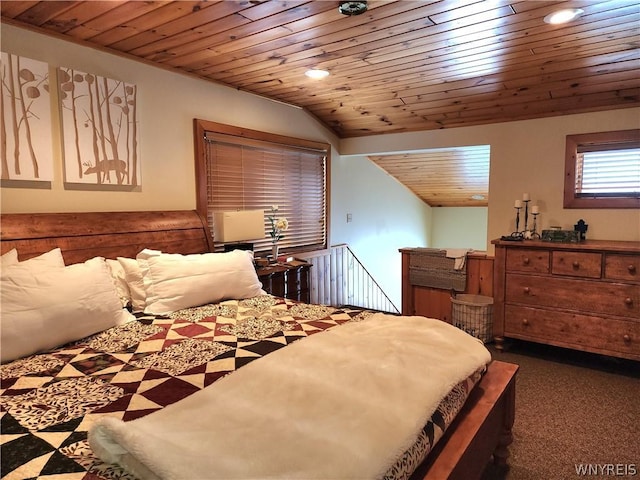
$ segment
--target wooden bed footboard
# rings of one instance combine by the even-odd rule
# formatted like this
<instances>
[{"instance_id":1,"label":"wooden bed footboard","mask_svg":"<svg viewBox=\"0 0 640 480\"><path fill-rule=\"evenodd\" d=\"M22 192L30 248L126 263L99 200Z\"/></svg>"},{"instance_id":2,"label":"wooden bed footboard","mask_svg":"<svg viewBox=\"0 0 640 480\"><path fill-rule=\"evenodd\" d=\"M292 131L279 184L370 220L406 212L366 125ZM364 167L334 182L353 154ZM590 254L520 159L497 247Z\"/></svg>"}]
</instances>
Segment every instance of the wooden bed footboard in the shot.
<instances>
[{"instance_id":1,"label":"wooden bed footboard","mask_svg":"<svg viewBox=\"0 0 640 480\"><path fill-rule=\"evenodd\" d=\"M518 365L497 361L493 361L480 382L475 386L463 408L441 440L437 444L424 463L412 475L412 480L470 480L479 479L492 457L494 462L505 465L508 457L508 447L512 442L512 428L515 416L515 384Z\"/></svg>"}]
</instances>

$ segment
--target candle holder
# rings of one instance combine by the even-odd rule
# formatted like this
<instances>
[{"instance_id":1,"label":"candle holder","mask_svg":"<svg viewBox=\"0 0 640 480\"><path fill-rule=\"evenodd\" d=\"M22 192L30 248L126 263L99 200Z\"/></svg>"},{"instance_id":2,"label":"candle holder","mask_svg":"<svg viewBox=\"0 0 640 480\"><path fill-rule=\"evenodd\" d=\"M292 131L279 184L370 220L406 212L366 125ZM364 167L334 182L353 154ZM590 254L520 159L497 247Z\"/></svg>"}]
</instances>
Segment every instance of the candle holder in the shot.
<instances>
[{"instance_id":1,"label":"candle holder","mask_svg":"<svg viewBox=\"0 0 640 480\"><path fill-rule=\"evenodd\" d=\"M530 201L528 198L527 200L523 200L524 206L524 225L523 236L527 237L528 227L528 221L529 209L528 205Z\"/></svg>"},{"instance_id":2,"label":"candle holder","mask_svg":"<svg viewBox=\"0 0 640 480\"><path fill-rule=\"evenodd\" d=\"M540 239L541 237L539 233L537 233L537 217L539 214L539 212L534 212L533 214L532 212L533 220L533 225L530 236L531 239Z\"/></svg>"},{"instance_id":3,"label":"candle holder","mask_svg":"<svg viewBox=\"0 0 640 480\"><path fill-rule=\"evenodd\" d=\"M513 208L516 208L515 231L511 233L511 237L514 238L522 238L524 233L519 230L520 216L520 211L522 207L517 206Z\"/></svg>"}]
</instances>

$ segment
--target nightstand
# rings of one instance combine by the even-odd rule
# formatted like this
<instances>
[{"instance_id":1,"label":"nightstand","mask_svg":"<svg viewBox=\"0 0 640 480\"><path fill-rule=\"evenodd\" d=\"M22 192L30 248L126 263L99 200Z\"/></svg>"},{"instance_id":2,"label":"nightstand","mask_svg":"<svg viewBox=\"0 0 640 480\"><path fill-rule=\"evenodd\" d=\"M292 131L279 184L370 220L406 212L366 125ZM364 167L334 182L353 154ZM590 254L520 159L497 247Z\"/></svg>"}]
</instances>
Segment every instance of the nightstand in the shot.
<instances>
[{"instance_id":1,"label":"nightstand","mask_svg":"<svg viewBox=\"0 0 640 480\"><path fill-rule=\"evenodd\" d=\"M309 277L311 264L298 260L291 263L279 263L257 268L256 271L265 291L275 296L281 297L306 303L310 303Z\"/></svg>"}]
</instances>

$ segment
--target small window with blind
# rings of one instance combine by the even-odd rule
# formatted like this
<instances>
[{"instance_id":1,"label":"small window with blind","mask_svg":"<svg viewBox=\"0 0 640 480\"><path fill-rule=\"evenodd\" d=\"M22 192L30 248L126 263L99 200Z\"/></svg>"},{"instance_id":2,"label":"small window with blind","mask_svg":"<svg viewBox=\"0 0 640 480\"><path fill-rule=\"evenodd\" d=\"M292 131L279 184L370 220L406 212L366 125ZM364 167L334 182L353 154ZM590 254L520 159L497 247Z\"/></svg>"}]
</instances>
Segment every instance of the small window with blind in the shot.
<instances>
[{"instance_id":1,"label":"small window with blind","mask_svg":"<svg viewBox=\"0 0 640 480\"><path fill-rule=\"evenodd\" d=\"M640 208L640 130L619 131L574 135L567 135L566 140L564 208Z\"/></svg>"},{"instance_id":2,"label":"small window with blind","mask_svg":"<svg viewBox=\"0 0 640 480\"><path fill-rule=\"evenodd\" d=\"M287 219L288 227L278 244L282 252L289 253L327 248L327 174L330 145L326 144L276 135L209 122L196 121L196 160L198 200L198 211L207 216L213 234L215 230L214 213L250 210L264 210L264 238L250 239L256 252L271 250L269 215L273 206L277 206L277 217ZM213 236L216 249L223 247Z\"/></svg>"}]
</instances>

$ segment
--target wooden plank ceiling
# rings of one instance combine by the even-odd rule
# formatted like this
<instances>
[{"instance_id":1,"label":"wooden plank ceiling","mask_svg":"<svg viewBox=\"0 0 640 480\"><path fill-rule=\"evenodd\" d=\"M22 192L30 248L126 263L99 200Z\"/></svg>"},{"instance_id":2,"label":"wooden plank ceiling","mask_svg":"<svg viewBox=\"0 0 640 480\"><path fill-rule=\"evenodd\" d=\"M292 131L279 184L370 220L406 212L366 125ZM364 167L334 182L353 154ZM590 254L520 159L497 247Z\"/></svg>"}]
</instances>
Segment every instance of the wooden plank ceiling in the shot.
<instances>
[{"instance_id":1,"label":"wooden plank ceiling","mask_svg":"<svg viewBox=\"0 0 640 480\"><path fill-rule=\"evenodd\" d=\"M1 1L2 21L34 27L191 74L305 108L342 137L447 128L639 105L640 73L640 6L636 0L592 1L585 2L444 0L440 1L370 1L367 13L348 17L337 12L338 1L113 1ZM559 7L578 6L585 12L575 23L557 26L545 24L542 18ZM322 68L332 73L327 79L313 81L303 75L308 68Z\"/></svg>"},{"instance_id":2,"label":"wooden plank ceiling","mask_svg":"<svg viewBox=\"0 0 640 480\"><path fill-rule=\"evenodd\" d=\"M640 102L640 7L637 0L569 1L440 0L369 1L367 13L350 17L338 13L338 1L129 1L0 1L2 21L53 35L305 108L341 138L457 127L638 106ZM585 12L577 21L563 25L550 25L542 21L547 14L565 7L579 7ZM323 80L311 80L303 74L309 68L323 68L331 73Z\"/></svg>"},{"instance_id":3,"label":"wooden plank ceiling","mask_svg":"<svg viewBox=\"0 0 640 480\"><path fill-rule=\"evenodd\" d=\"M403 184L427 204L433 207L488 206L489 187L490 146L485 144L477 146L433 149L418 153L372 156L368 157L380 167Z\"/></svg>"}]
</instances>

